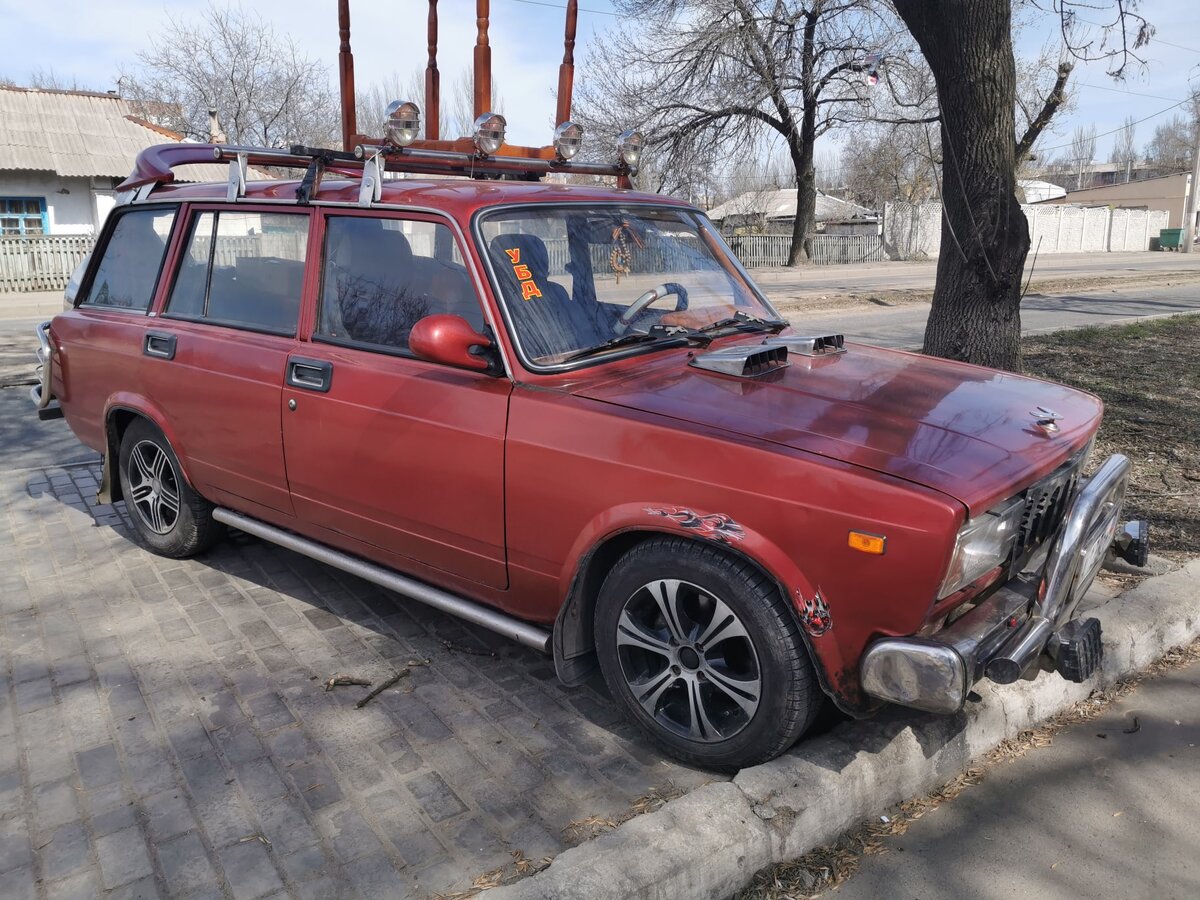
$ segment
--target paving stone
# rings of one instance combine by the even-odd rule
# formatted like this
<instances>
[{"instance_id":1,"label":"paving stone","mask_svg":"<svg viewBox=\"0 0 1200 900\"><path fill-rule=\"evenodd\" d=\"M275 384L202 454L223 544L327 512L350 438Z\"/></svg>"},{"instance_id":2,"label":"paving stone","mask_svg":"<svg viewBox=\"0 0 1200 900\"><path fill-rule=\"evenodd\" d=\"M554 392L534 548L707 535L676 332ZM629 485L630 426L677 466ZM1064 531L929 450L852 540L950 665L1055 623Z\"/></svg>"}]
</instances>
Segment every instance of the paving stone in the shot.
<instances>
[{"instance_id":1,"label":"paving stone","mask_svg":"<svg viewBox=\"0 0 1200 900\"><path fill-rule=\"evenodd\" d=\"M80 808L76 790L69 779L62 779L57 781L39 785L33 789L33 798L35 817L39 828L45 831L53 830L59 826L80 819Z\"/></svg>"},{"instance_id":2,"label":"paving stone","mask_svg":"<svg viewBox=\"0 0 1200 900\"><path fill-rule=\"evenodd\" d=\"M73 876L58 880L45 881L43 885L46 893L47 900L94 900L100 893L100 888L95 871L85 871Z\"/></svg>"},{"instance_id":3,"label":"paving stone","mask_svg":"<svg viewBox=\"0 0 1200 900\"><path fill-rule=\"evenodd\" d=\"M83 787L89 791L121 779L121 770L115 746L108 744L76 753L76 761Z\"/></svg>"},{"instance_id":4,"label":"paving stone","mask_svg":"<svg viewBox=\"0 0 1200 900\"><path fill-rule=\"evenodd\" d=\"M235 900L249 900L283 888L283 884L270 859L263 844L257 840L228 846L217 854Z\"/></svg>"},{"instance_id":5,"label":"paving stone","mask_svg":"<svg viewBox=\"0 0 1200 900\"><path fill-rule=\"evenodd\" d=\"M137 827L132 827L98 838L96 842L96 848L103 884L106 889L111 889L128 883L152 873L152 866L143 836Z\"/></svg>"},{"instance_id":6,"label":"paving stone","mask_svg":"<svg viewBox=\"0 0 1200 900\"><path fill-rule=\"evenodd\" d=\"M209 860L204 846L197 834L189 833L170 841L155 844L155 850L169 893L173 896L179 896L192 891L216 886L217 876Z\"/></svg>"},{"instance_id":7,"label":"paving stone","mask_svg":"<svg viewBox=\"0 0 1200 900\"><path fill-rule=\"evenodd\" d=\"M365 900L389 900L393 898L405 896L407 892L402 890L403 876L391 859L383 853L377 853L358 859L344 866L342 871L348 876Z\"/></svg>"},{"instance_id":8,"label":"paving stone","mask_svg":"<svg viewBox=\"0 0 1200 900\"><path fill-rule=\"evenodd\" d=\"M0 818L0 874L32 863L33 853L30 844L29 834L24 817L20 813Z\"/></svg>"},{"instance_id":9,"label":"paving stone","mask_svg":"<svg viewBox=\"0 0 1200 900\"><path fill-rule=\"evenodd\" d=\"M425 773L409 779L406 785L418 803L433 822L441 822L465 811L466 807L441 776L436 773Z\"/></svg>"},{"instance_id":10,"label":"paving stone","mask_svg":"<svg viewBox=\"0 0 1200 900\"><path fill-rule=\"evenodd\" d=\"M155 842L165 840L196 828L198 824L188 804L186 796L181 788L164 790L146 797L142 802L142 808L146 815L148 833Z\"/></svg>"}]
</instances>

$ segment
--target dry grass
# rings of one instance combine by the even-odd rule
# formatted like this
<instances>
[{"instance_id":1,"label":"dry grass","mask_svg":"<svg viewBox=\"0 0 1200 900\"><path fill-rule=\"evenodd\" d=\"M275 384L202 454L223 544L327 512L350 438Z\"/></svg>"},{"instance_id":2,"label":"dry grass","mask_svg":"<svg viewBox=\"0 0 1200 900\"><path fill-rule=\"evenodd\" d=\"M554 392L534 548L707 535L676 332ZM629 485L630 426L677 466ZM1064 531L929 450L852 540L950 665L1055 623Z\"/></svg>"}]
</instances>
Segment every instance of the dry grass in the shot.
<instances>
[{"instance_id":1,"label":"dry grass","mask_svg":"<svg viewBox=\"0 0 1200 900\"><path fill-rule=\"evenodd\" d=\"M1064 730L1102 715L1114 702L1136 689L1142 681L1200 661L1200 640L1186 647L1173 649L1145 670L1118 682L1106 689L1094 691L1089 697L1038 726L1004 741L969 768L931 794L908 800L878 819L863 822L831 844L814 849L801 858L760 871L752 883L736 895L736 900L807 900L839 886L854 874L862 857L888 852L886 838L904 834L915 821L985 779L990 770L1023 756L1032 750L1047 746Z\"/></svg>"},{"instance_id":2,"label":"dry grass","mask_svg":"<svg viewBox=\"0 0 1200 900\"><path fill-rule=\"evenodd\" d=\"M1126 502L1127 517L1147 519L1152 525L1151 548L1156 553L1179 559L1191 557L1200 545L1200 315L1184 315L1121 326L1081 329L1028 338L1023 342L1024 366L1029 374L1069 384L1095 393L1105 402L1106 412L1093 459L1102 459L1115 452L1125 454L1132 462L1132 476Z\"/></svg>"}]
</instances>

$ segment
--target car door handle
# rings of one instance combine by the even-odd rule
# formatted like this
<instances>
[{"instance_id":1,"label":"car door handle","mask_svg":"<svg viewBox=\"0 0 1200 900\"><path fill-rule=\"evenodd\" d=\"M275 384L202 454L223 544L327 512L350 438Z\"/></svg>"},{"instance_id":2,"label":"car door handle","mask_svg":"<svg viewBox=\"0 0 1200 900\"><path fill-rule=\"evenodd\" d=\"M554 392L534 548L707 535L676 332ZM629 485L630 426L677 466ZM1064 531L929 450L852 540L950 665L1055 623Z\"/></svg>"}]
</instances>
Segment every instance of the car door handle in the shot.
<instances>
[{"instance_id":1,"label":"car door handle","mask_svg":"<svg viewBox=\"0 0 1200 900\"><path fill-rule=\"evenodd\" d=\"M332 364L326 361L297 358L289 358L287 368L286 381L289 386L311 391L328 392L331 386L333 369Z\"/></svg>"},{"instance_id":2,"label":"car door handle","mask_svg":"<svg viewBox=\"0 0 1200 900\"><path fill-rule=\"evenodd\" d=\"M143 349L144 355L170 360L174 358L176 351L176 336L171 334L150 331L145 334Z\"/></svg>"}]
</instances>

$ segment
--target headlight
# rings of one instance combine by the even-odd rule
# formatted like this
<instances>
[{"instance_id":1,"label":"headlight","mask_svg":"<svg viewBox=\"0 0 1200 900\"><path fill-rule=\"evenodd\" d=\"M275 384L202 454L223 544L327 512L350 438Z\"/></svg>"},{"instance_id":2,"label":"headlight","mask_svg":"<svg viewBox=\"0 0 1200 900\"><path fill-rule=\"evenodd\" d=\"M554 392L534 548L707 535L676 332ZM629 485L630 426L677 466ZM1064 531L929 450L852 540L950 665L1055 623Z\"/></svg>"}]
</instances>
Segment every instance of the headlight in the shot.
<instances>
[{"instance_id":1,"label":"headlight","mask_svg":"<svg viewBox=\"0 0 1200 900\"><path fill-rule=\"evenodd\" d=\"M473 141L480 154L484 156L490 156L496 153L504 143L506 128L506 120L504 116L491 112L487 112L476 119L473 129Z\"/></svg>"},{"instance_id":2,"label":"headlight","mask_svg":"<svg viewBox=\"0 0 1200 900\"><path fill-rule=\"evenodd\" d=\"M1022 498L1013 498L968 522L959 531L952 559L939 593L939 600L968 585L1005 561L1014 546L1025 504Z\"/></svg>"},{"instance_id":3,"label":"headlight","mask_svg":"<svg viewBox=\"0 0 1200 900\"><path fill-rule=\"evenodd\" d=\"M569 160L575 156L580 148L584 132L583 127L574 122L566 121L556 127L553 137L553 145L559 159L564 161Z\"/></svg>"},{"instance_id":4,"label":"headlight","mask_svg":"<svg viewBox=\"0 0 1200 900\"><path fill-rule=\"evenodd\" d=\"M636 173L640 163L643 145L643 137L639 132L631 130L620 134L617 139L617 151L620 161L629 168L631 172Z\"/></svg>"},{"instance_id":5,"label":"headlight","mask_svg":"<svg viewBox=\"0 0 1200 900\"><path fill-rule=\"evenodd\" d=\"M406 147L416 141L419 135L420 121L420 111L415 103L408 101L393 101L387 108L383 125L386 137L389 143L397 147Z\"/></svg>"}]
</instances>

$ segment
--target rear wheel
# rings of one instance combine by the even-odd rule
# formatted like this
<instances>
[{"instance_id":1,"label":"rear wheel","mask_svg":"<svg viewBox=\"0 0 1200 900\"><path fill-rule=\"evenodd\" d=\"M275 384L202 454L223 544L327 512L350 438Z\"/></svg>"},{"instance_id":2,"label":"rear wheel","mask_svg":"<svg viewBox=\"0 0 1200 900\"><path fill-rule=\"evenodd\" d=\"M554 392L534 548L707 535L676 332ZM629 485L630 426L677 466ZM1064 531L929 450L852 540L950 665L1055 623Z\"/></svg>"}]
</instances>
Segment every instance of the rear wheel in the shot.
<instances>
[{"instance_id":1,"label":"rear wheel","mask_svg":"<svg viewBox=\"0 0 1200 900\"><path fill-rule=\"evenodd\" d=\"M141 543L159 555L175 558L189 557L208 549L221 535L220 525L212 519L213 505L191 489L184 478L177 457L160 431L147 420L139 418L130 423L122 437L119 455L119 471L123 495L136 533Z\"/></svg>"},{"instance_id":2,"label":"rear wheel","mask_svg":"<svg viewBox=\"0 0 1200 900\"><path fill-rule=\"evenodd\" d=\"M655 538L635 547L617 562L602 586L595 619L598 656L609 689L639 726L673 757L707 768L734 769L771 759L790 747L812 722L822 699L803 639L776 586L751 565L708 545L671 538Z\"/></svg>"}]
</instances>

